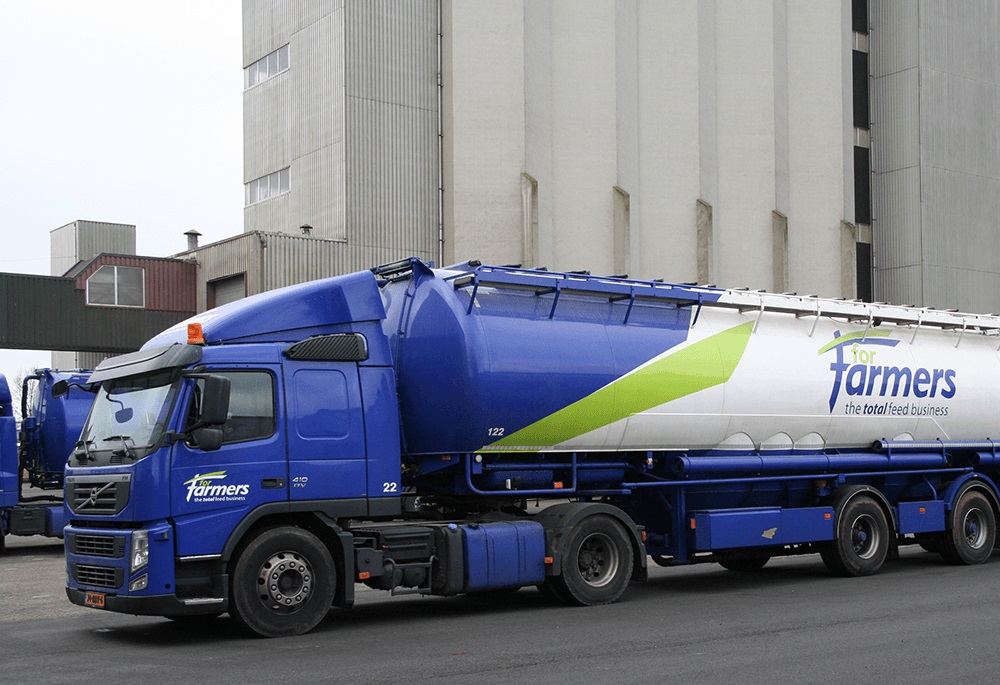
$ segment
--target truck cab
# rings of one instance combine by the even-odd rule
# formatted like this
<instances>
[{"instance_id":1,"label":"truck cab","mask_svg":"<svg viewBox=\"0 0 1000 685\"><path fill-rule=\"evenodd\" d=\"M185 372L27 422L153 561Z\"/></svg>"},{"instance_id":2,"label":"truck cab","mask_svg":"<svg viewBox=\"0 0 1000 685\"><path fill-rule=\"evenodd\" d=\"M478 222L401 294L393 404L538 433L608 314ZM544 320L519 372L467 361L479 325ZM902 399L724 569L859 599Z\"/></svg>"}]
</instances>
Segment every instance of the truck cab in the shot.
<instances>
[{"instance_id":1,"label":"truck cab","mask_svg":"<svg viewBox=\"0 0 1000 685\"><path fill-rule=\"evenodd\" d=\"M174 616L221 613L229 610L230 561L240 556L241 548L278 523L294 521L323 539L339 540L341 519L382 519L400 514L400 456L394 382L387 345L378 323L384 314L372 276L367 283L335 278L331 289L350 288L367 304L362 322L347 306L313 307L308 317L288 310L287 303L317 293L316 284L306 284L292 297L261 297L254 303L216 310L203 322L165 333L141 351L103 362L88 380L102 385L69 462L66 479L68 596L75 603L136 613ZM354 563L348 537L336 545L338 566ZM336 601L350 605L352 592L340 583ZM299 580L298 602L304 601L312 587Z\"/></svg>"}]
</instances>

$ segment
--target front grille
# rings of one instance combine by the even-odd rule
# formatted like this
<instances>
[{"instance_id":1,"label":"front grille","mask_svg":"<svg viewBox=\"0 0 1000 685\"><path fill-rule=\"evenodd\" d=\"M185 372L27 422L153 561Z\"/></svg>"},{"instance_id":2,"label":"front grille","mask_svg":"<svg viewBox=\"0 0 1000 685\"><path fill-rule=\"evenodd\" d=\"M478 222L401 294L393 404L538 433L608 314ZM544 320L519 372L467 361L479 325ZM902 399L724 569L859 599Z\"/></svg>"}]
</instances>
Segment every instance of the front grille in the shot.
<instances>
[{"instance_id":1,"label":"front grille","mask_svg":"<svg viewBox=\"0 0 1000 685\"><path fill-rule=\"evenodd\" d=\"M123 577L123 570L119 568L102 567L82 564L72 564L72 569L74 580L79 584L112 589L118 588L122 585Z\"/></svg>"},{"instance_id":2,"label":"front grille","mask_svg":"<svg viewBox=\"0 0 1000 685\"><path fill-rule=\"evenodd\" d=\"M124 509L129 500L130 478L129 473L112 476L74 476L66 478L66 497L72 511L79 514L110 515L118 513Z\"/></svg>"},{"instance_id":3,"label":"front grille","mask_svg":"<svg viewBox=\"0 0 1000 685\"><path fill-rule=\"evenodd\" d=\"M76 554L112 558L123 558L125 551L125 536L82 534L69 534L69 548L71 553Z\"/></svg>"}]
</instances>

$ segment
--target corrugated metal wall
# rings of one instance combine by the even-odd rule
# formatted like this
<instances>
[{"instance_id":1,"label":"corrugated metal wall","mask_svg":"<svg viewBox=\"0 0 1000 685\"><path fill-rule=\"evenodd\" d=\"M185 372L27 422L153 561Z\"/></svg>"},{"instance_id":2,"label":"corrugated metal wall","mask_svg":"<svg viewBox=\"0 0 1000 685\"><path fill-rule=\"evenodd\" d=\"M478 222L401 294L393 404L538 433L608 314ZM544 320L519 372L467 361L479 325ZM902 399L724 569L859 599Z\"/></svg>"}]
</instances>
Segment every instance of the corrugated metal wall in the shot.
<instances>
[{"instance_id":1,"label":"corrugated metal wall","mask_svg":"<svg viewBox=\"0 0 1000 685\"><path fill-rule=\"evenodd\" d=\"M248 65L288 43L290 52L290 69L244 92L245 143L244 182L290 167L291 192L246 207L244 230L299 234L301 225L311 225L313 237L344 242L340 250L358 260L370 254L419 254L432 259L437 253L438 200L437 0L284 3L276 0L244 0L244 63ZM370 266L366 258L364 265L348 260L348 270Z\"/></svg>"},{"instance_id":2,"label":"corrugated metal wall","mask_svg":"<svg viewBox=\"0 0 1000 685\"><path fill-rule=\"evenodd\" d=\"M430 256L436 253L438 221L438 2L434 0L376 0L348 2L345 9L344 49L345 53L346 175L347 239L353 243Z\"/></svg>"},{"instance_id":3,"label":"corrugated metal wall","mask_svg":"<svg viewBox=\"0 0 1000 685\"><path fill-rule=\"evenodd\" d=\"M873 289L876 300L905 304L922 304L923 254L920 202L920 124L919 9L916 2L871 2L869 6L869 40L871 79L871 126L873 263L874 267Z\"/></svg>"},{"instance_id":4,"label":"corrugated metal wall","mask_svg":"<svg viewBox=\"0 0 1000 685\"><path fill-rule=\"evenodd\" d=\"M136 251L135 225L82 220L78 220L50 231L51 267L51 274L55 276L63 275L79 262L91 259L102 253L135 255Z\"/></svg>"},{"instance_id":5,"label":"corrugated metal wall","mask_svg":"<svg viewBox=\"0 0 1000 685\"><path fill-rule=\"evenodd\" d=\"M76 289L73 279L15 274L0 274L0 348L124 353L136 350L153 335L190 316L193 312L169 312L127 308L85 306L85 291Z\"/></svg>"},{"instance_id":6,"label":"corrugated metal wall","mask_svg":"<svg viewBox=\"0 0 1000 685\"><path fill-rule=\"evenodd\" d=\"M870 2L872 91L873 234L875 299L971 311L1000 311L1000 144L998 113L1000 109L1000 0L978 0L960 3L921 2Z\"/></svg>"}]
</instances>

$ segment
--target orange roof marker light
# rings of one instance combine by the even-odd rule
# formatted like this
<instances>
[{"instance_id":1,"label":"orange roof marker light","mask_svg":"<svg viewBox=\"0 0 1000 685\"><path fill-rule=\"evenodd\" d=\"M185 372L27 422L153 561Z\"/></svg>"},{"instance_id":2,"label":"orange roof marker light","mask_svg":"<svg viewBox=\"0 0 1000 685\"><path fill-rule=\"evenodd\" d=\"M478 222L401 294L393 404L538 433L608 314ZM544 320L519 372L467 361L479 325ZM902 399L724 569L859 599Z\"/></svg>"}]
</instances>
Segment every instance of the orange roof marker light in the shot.
<instances>
[{"instance_id":1,"label":"orange roof marker light","mask_svg":"<svg viewBox=\"0 0 1000 685\"><path fill-rule=\"evenodd\" d=\"M201 323L189 323L187 326L187 332L188 344L199 345L204 345L205 341Z\"/></svg>"}]
</instances>

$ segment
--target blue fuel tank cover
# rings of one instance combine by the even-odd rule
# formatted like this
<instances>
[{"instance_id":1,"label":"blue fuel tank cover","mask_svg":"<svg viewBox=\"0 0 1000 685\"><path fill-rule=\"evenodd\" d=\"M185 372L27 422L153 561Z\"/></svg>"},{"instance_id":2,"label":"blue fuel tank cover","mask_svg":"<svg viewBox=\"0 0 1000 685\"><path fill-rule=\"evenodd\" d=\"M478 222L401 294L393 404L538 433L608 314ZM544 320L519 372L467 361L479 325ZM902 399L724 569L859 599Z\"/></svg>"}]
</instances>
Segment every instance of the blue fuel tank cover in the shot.
<instances>
[{"instance_id":1,"label":"blue fuel tank cover","mask_svg":"<svg viewBox=\"0 0 1000 685\"><path fill-rule=\"evenodd\" d=\"M545 579L545 541L544 530L541 524L533 521L515 521L461 525L465 555L466 591L479 591L541 584Z\"/></svg>"}]
</instances>

